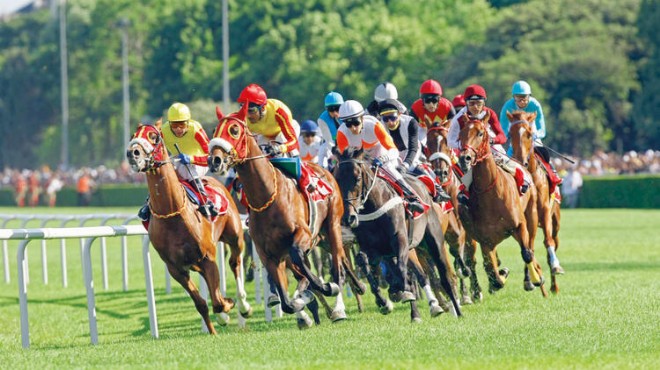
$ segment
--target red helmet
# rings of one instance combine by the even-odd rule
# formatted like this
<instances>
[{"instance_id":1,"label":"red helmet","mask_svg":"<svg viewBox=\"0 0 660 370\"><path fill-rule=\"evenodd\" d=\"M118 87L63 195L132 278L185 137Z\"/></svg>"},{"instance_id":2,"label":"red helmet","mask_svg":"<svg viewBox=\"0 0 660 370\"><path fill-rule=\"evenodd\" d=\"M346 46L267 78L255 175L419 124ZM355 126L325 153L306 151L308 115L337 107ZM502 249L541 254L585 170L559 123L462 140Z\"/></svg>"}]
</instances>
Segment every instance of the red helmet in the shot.
<instances>
[{"instance_id":1,"label":"red helmet","mask_svg":"<svg viewBox=\"0 0 660 370\"><path fill-rule=\"evenodd\" d=\"M435 80L431 79L429 79L422 83L420 87L420 94L442 95L442 88L439 82Z\"/></svg>"},{"instance_id":2,"label":"red helmet","mask_svg":"<svg viewBox=\"0 0 660 370\"><path fill-rule=\"evenodd\" d=\"M253 103L260 105L266 104L267 96L263 88L258 85L253 83L245 87L240 94L237 100L240 103L244 103L248 102Z\"/></svg>"},{"instance_id":3,"label":"red helmet","mask_svg":"<svg viewBox=\"0 0 660 370\"><path fill-rule=\"evenodd\" d=\"M469 85L466 89L463 95L465 100L486 99L487 97L485 89L482 86L475 84L471 85Z\"/></svg>"},{"instance_id":4,"label":"red helmet","mask_svg":"<svg viewBox=\"0 0 660 370\"><path fill-rule=\"evenodd\" d=\"M464 97L462 94L459 94L455 96L452 101L452 105L455 107L464 107L466 104Z\"/></svg>"}]
</instances>

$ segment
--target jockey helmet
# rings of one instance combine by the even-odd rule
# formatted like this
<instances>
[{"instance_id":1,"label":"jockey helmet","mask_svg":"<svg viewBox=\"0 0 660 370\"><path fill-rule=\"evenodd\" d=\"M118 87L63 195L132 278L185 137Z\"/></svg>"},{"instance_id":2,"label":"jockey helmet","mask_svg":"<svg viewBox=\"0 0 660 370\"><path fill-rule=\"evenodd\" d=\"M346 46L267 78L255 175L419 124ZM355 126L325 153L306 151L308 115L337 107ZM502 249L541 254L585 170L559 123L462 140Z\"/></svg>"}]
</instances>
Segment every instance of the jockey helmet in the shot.
<instances>
[{"instance_id":1,"label":"jockey helmet","mask_svg":"<svg viewBox=\"0 0 660 370\"><path fill-rule=\"evenodd\" d=\"M343 119L359 117L365 114L364 109L362 105L358 101L352 100L347 100L340 106L339 113L339 118L343 120Z\"/></svg>"},{"instance_id":2,"label":"jockey helmet","mask_svg":"<svg viewBox=\"0 0 660 370\"><path fill-rule=\"evenodd\" d=\"M301 134L302 133L317 133L318 129L318 127L317 123L312 120L304 120L300 127Z\"/></svg>"},{"instance_id":3,"label":"jockey helmet","mask_svg":"<svg viewBox=\"0 0 660 370\"><path fill-rule=\"evenodd\" d=\"M247 102L256 104L262 106L266 104L267 100L267 96L265 92L262 87L258 85L253 83L245 87L240 94L236 102L243 103L247 103Z\"/></svg>"},{"instance_id":4,"label":"jockey helmet","mask_svg":"<svg viewBox=\"0 0 660 370\"><path fill-rule=\"evenodd\" d=\"M455 96L452 101L452 105L455 107L464 107L466 104L464 97L462 94L459 94Z\"/></svg>"},{"instance_id":5,"label":"jockey helmet","mask_svg":"<svg viewBox=\"0 0 660 370\"><path fill-rule=\"evenodd\" d=\"M420 95L442 95L442 88L439 82L435 80L431 79L425 81L421 84L419 92L420 92Z\"/></svg>"},{"instance_id":6,"label":"jockey helmet","mask_svg":"<svg viewBox=\"0 0 660 370\"><path fill-rule=\"evenodd\" d=\"M345 102L342 96L342 95L336 92L333 91L329 93L326 96L324 101L325 107L336 105L340 105Z\"/></svg>"},{"instance_id":7,"label":"jockey helmet","mask_svg":"<svg viewBox=\"0 0 660 370\"><path fill-rule=\"evenodd\" d=\"M530 85L525 81L521 80L516 82L512 85L512 95L531 95L531 89Z\"/></svg>"},{"instance_id":8,"label":"jockey helmet","mask_svg":"<svg viewBox=\"0 0 660 370\"><path fill-rule=\"evenodd\" d=\"M191 115L190 110L186 105L178 102L174 102L168 110L168 119L170 122L187 121L191 119Z\"/></svg>"},{"instance_id":9,"label":"jockey helmet","mask_svg":"<svg viewBox=\"0 0 660 370\"><path fill-rule=\"evenodd\" d=\"M374 95L374 99L378 102L388 99L398 99L398 92L396 88L391 82L385 82L378 85L375 90Z\"/></svg>"},{"instance_id":10,"label":"jockey helmet","mask_svg":"<svg viewBox=\"0 0 660 370\"><path fill-rule=\"evenodd\" d=\"M386 112L395 110L398 114L402 114L406 112L407 108L399 101L395 99L386 99L381 101L378 106L378 110L379 114L388 113Z\"/></svg>"},{"instance_id":11,"label":"jockey helmet","mask_svg":"<svg viewBox=\"0 0 660 370\"><path fill-rule=\"evenodd\" d=\"M469 85L466 89L463 95L466 101L467 100L485 100L487 97L485 89L482 86L475 84L471 85Z\"/></svg>"}]
</instances>

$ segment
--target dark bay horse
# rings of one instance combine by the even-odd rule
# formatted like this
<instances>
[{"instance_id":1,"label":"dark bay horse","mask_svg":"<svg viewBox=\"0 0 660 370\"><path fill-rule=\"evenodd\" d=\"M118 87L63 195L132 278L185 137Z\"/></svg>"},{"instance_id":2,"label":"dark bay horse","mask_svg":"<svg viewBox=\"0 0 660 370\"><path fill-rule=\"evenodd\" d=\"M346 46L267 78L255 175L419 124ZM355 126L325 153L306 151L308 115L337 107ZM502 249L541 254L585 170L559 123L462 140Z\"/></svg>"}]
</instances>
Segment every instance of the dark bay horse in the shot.
<instances>
[{"instance_id":1,"label":"dark bay horse","mask_svg":"<svg viewBox=\"0 0 660 370\"><path fill-rule=\"evenodd\" d=\"M461 218L467 230L480 244L484 260L484 266L489 277L489 286L491 293L503 288L507 275L499 270L499 260L496 249L497 245L507 237L513 236L520 246L525 268L524 288L531 291L535 286L540 286L543 295L547 296L543 283L541 268L534 256L534 241L538 219L536 204L537 190L532 186L524 195L520 196L514 178L496 164L489 142L488 124L489 114L482 119L469 119L464 115L460 117L462 128L459 135L461 146L459 164L466 177L471 175L473 180L469 188L470 197L467 209L460 207Z\"/></svg>"},{"instance_id":2,"label":"dark bay horse","mask_svg":"<svg viewBox=\"0 0 660 370\"><path fill-rule=\"evenodd\" d=\"M429 253L437 269L442 287L450 299L455 315L461 316L460 306L457 301L453 270L444 247L444 238L436 207L432 207L425 213L408 223L401 197L382 179L372 169L369 162L364 156L364 151L349 148L343 153L339 153L338 162L334 172L345 202L343 222L352 228L356 236L360 249L366 256L371 267L377 266L381 260L389 262L390 270L390 295L394 301L410 302L414 305L414 297L410 297L412 287L408 274L408 260L415 262L417 256L414 249L419 246ZM414 269L416 275L427 296L432 312L441 312L434 308L438 301L431 289L426 273L419 267ZM407 178L409 182L423 201L428 204L433 204L431 197L423 184L415 178ZM378 284L375 279L369 278L371 289L377 299L377 304L382 307L383 302L379 302ZM414 321L415 307L411 306ZM412 265L419 266L419 261Z\"/></svg>"},{"instance_id":3,"label":"dark bay horse","mask_svg":"<svg viewBox=\"0 0 660 370\"><path fill-rule=\"evenodd\" d=\"M224 117L218 112L219 123L209 146L210 150L209 162L211 170L223 173L233 167L241 180L249 207L249 231L263 265L267 270L280 299L283 311L290 314L304 314L303 309L308 304L316 304L308 307L314 313L318 306L311 292L304 289L308 283L312 290L326 296L337 296L332 316L333 321L341 320L346 317L343 299L340 293L346 274L357 284L362 285L353 272L342 245L341 228L341 219L343 212L343 204L337 183L328 171L317 165L309 164L316 176L326 182L330 189L328 196L311 200L317 212L313 215L310 209L310 205L295 181L276 169L263 152L245 122L247 103L241 111ZM332 258L332 282L326 284L312 272L307 255L319 240L320 232L328 244ZM296 297L289 299L286 275L286 262L290 259L295 278L300 279ZM309 225L311 215L314 221Z\"/></svg>"},{"instance_id":4,"label":"dark bay horse","mask_svg":"<svg viewBox=\"0 0 660 370\"><path fill-rule=\"evenodd\" d=\"M204 177L203 181L224 194L228 201L227 211L211 221L199 213L196 206L188 198L185 190L178 178L161 136L159 119L155 126L140 125L128 145L126 154L128 162L135 171L146 173L150 199L149 202L152 215L148 229L149 236L152 244L165 264L172 277L179 282L192 298L210 333L216 335L216 331L210 319L207 301L200 294L189 273L192 270L200 273L207 283L212 301L213 310L220 325L226 325L230 317L226 314L235 305L232 299L222 297L219 287L219 271L216 259L216 243L220 240L231 248L229 263L236 280L239 300L238 305L240 314L245 317L250 317L252 310L246 299L244 283L239 270L241 263L241 254L245 246L242 223L237 208L228 191L220 182L210 177Z\"/></svg>"},{"instance_id":5,"label":"dark bay horse","mask_svg":"<svg viewBox=\"0 0 660 370\"><path fill-rule=\"evenodd\" d=\"M476 256L477 244L475 240L468 235L460 219L458 209L459 205L457 197L459 192L460 180L452 164L452 153L447 141L447 137L450 120L433 123L427 130L426 153L428 160L447 192L452 198L454 209L448 216L448 226L445 233L445 238L450 246L450 253L456 258L461 255L469 269L469 274L463 273L461 277L470 277L471 297L463 278L460 280L461 304L470 304L474 301L479 302L484 298L477 278L476 269ZM456 271L461 272L460 266L456 266Z\"/></svg>"},{"instance_id":6,"label":"dark bay horse","mask_svg":"<svg viewBox=\"0 0 660 370\"><path fill-rule=\"evenodd\" d=\"M534 150L533 134L531 125L536 117L536 113L529 113L522 111L507 112L510 123L509 135L513 149L513 158L527 168L531 174L538 195L537 200L537 209L539 217L539 226L542 230L544 235L544 243L547 253L547 261L551 271L551 291L556 294L559 290L556 279L556 275L565 273L555 253L559 246L560 212L560 206L550 192L550 182L543 166L539 165L537 155Z\"/></svg>"}]
</instances>

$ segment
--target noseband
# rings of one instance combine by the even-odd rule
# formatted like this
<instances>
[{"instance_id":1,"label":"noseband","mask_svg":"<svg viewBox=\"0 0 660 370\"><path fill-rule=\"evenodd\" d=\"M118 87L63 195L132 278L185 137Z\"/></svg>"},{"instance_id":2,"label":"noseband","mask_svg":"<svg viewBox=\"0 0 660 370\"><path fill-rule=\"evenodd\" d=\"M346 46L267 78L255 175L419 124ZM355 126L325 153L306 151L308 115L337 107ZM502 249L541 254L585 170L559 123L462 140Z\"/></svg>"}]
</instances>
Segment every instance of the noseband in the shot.
<instances>
[{"instance_id":1,"label":"noseband","mask_svg":"<svg viewBox=\"0 0 660 370\"><path fill-rule=\"evenodd\" d=\"M371 191L372 191L375 185L379 168L377 166L372 178L368 171L366 171L361 167L369 163L361 160L351 159L344 160L339 161L337 165L340 166L343 164L355 164L360 170L362 181L362 188L359 195L355 197L345 199L345 203L347 203L358 213L363 209ZM368 189L365 180L364 182L365 175L370 182ZM358 200L358 205L354 205L354 200ZM367 189L365 192L365 187Z\"/></svg>"}]
</instances>

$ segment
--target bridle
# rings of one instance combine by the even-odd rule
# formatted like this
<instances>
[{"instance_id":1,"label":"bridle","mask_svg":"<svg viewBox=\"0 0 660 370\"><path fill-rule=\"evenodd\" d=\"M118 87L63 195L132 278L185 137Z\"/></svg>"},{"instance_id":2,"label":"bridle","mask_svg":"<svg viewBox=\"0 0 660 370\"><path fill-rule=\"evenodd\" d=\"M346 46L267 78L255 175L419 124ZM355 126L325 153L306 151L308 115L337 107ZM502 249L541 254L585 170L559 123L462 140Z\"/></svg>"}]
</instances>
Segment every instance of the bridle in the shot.
<instances>
[{"instance_id":1,"label":"bridle","mask_svg":"<svg viewBox=\"0 0 660 370\"><path fill-rule=\"evenodd\" d=\"M428 162L432 164L434 161L439 160L446 162L448 166L448 171L447 180L439 185L444 186L450 184L453 179L452 163L451 159L447 154L440 151L440 144L442 140L446 140L446 135L448 128L443 126L435 125L428 128L427 135L435 131L438 131L445 134L445 135L441 134L437 136L435 141L436 147L435 151L431 152L428 144L427 146L428 154L430 154L428 157Z\"/></svg>"},{"instance_id":2,"label":"bridle","mask_svg":"<svg viewBox=\"0 0 660 370\"><path fill-rule=\"evenodd\" d=\"M511 128L512 127L518 124L524 125L528 127L532 127L531 126L528 120L520 119L509 123ZM534 143L532 139L532 145L528 153L527 152L527 157L524 162L525 163L529 163L529 162L534 151ZM522 140L520 140L519 144L522 148Z\"/></svg>"},{"instance_id":3,"label":"bridle","mask_svg":"<svg viewBox=\"0 0 660 370\"><path fill-rule=\"evenodd\" d=\"M158 141L155 145L140 135L142 130L135 133L133 139L128 144L129 148L135 145L140 146L146 156L146 167L137 169L133 168L138 172L153 172L165 164L172 163L171 159L167 160L159 160L155 159L155 155L161 153L164 148L162 135L160 134L159 130L155 130L158 136Z\"/></svg>"},{"instance_id":4,"label":"bridle","mask_svg":"<svg viewBox=\"0 0 660 370\"><path fill-rule=\"evenodd\" d=\"M356 164L360 171L361 185L361 190L356 197L347 198L343 201L346 203L358 213L363 209L368 198L376 183L379 167L376 167L372 177L369 171L363 169L363 165L368 165L367 161L352 159L346 159L338 162L337 165L338 167L344 164ZM365 178L370 182L368 186ZM357 205L353 204L358 199Z\"/></svg>"}]
</instances>

